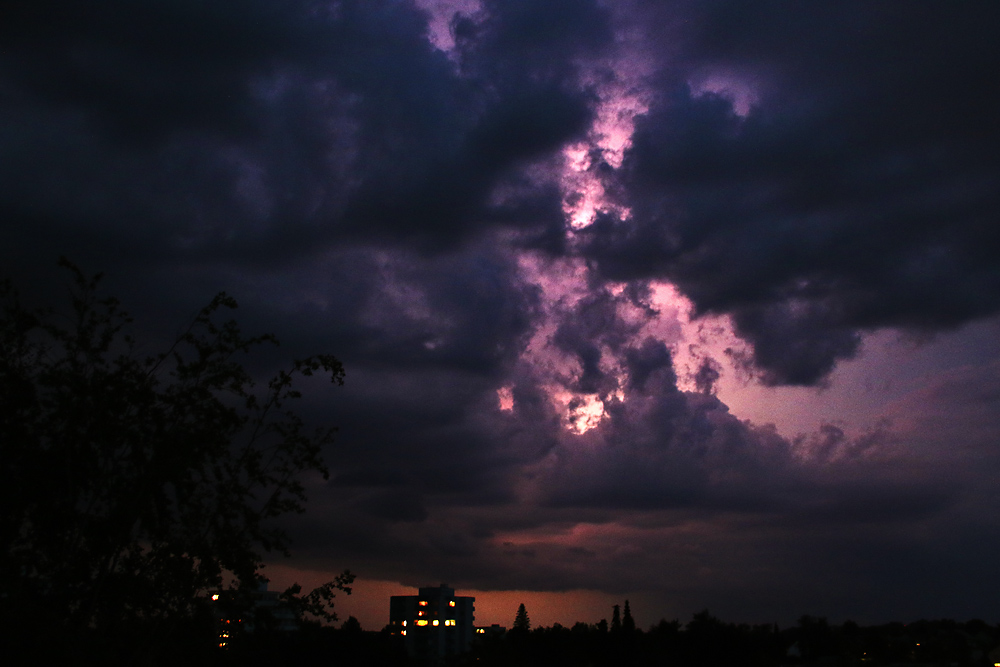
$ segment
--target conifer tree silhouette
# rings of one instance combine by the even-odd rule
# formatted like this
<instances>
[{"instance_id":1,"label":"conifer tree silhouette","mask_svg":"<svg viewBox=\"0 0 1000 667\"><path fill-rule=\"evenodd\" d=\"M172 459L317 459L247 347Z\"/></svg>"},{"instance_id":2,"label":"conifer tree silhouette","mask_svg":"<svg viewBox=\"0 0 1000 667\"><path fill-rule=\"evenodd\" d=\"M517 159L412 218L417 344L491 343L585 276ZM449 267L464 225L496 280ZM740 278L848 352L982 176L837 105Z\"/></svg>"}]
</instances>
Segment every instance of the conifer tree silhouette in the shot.
<instances>
[{"instance_id":1,"label":"conifer tree silhouette","mask_svg":"<svg viewBox=\"0 0 1000 667\"><path fill-rule=\"evenodd\" d=\"M620 613L620 605L613 605L613 614L611 624L611 631L616 633L622 631L622 625Z\"/></svg>"},{"instance_id":2,"label":"conifer tree silhouette","mask_svg":"<svg viewBox=\"0 0 1000 667\"><path fill-rule=\"evenodd\" d=\"M629 601L625 600L622 622L622 628L625 632L630 633L634 632L636 628L635 622L631 614Z\"/></svg>"},{"instance_id":3,"label":"conifer tree silhouette","mask_svg":"<svg viewBox=\"0 0 1000 667\"><path fill-rule=\"evenodd\" d=\"M516 614L513 626L513 630L517 631L526 632L530 630L530 620L526 610L525 605L521 603Z\"/></svg>"}]
</instances>

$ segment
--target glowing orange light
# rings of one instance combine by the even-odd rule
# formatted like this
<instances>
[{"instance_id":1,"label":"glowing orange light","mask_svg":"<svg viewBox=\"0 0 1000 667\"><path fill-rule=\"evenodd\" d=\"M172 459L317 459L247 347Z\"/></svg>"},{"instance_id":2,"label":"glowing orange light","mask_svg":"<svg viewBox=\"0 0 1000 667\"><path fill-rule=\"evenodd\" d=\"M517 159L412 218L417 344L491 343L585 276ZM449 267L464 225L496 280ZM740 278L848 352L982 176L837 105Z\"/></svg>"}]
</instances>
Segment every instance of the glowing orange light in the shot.
<instances>
[{"instance_id":1,"label":"glowing orange light","mask_svg":"<svg viewBox=\"0 0 1000 667\"><path fill-rule=\"evenodd\" d=\"M453 600L448 602L450 607L454 607L456 606L456 602Z\"/></svg>"},{"instance_id":2,"label":"glowing orange light","mask_svg":"<svg viewBox=\"0 0 1000 667\"><path fill-rule=\"evenodd\" d=\"M436 618L432 623L433 626L438 626L439 624L439 622Z\"/></svg>"},{"instance_id":3,"label":"glowing orange light","mask_svg":"<svg viewBox=\"0 0 1000 667\"><path fill-rule=\"evenodd\" d=\"M404 627L407 625L407 621L405 620L404 621L403 619L402 624Z\"/></svg>"},{"instance_id":4,"label":"glowing orange light","mask_svg":"<svg viewBox=\"0 0 1000 667\"><path fill-rule=\"evenodd\" d=\"M406 636L407 632L406 630L402 630L401 633L402 636Z\"/></svg>"},{"instance_id":5,"label":"glowing orange light","mask_svg":"<svg viewBox=\"0 0 1000 667\"><path fill-rule=\"evenodd\" d=\"M217 594L213 594L211 598L213 601L217 601L218 600L220 596Z\"/></svg>"},{"instance_id":6,"label":"glowing orange light","mask_svg":"<svg viewBox=\"0 0 1000 667\"><path fill-rule=\"evenodd\" d=\"M421 606L427 606L428 604L428 602L424 600L421 600L417 603Z\"/></svg>"},{"instance_id":7,"label":"glowing orange light","mask_svg":"<svg viewBox=\"0 0 1000 667\"><path fill-rule=\"evenodd\" d=\"M418 620L415 622L417 626L425 626L429 623L428 622L427 620Z\"/></svg>"}]
</instances>

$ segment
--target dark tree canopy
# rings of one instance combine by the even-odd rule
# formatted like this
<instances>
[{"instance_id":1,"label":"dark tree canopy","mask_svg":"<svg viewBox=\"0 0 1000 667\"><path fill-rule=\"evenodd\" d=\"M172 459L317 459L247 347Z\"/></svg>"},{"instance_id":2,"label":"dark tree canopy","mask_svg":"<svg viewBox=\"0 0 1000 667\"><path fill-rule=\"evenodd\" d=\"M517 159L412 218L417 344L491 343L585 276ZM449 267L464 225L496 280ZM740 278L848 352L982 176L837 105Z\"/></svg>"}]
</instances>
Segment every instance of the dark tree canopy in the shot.
<instances>
[{"instance_id":1,"label":"dark tree canopy","mask_svg":"<svg viewBox=\"0 0 1000 667\"><path fill-rule=\"evenodd\" d=\"M69 313L25 307L10 282L0 284L0 461L3 470L0 568L5 630L45 628L51 637L116 636L138 626L165 634L205 612L210 592L238 601L240 592L257 589L263 552L287 551L288 538L271 520L303 509L305 491L299 476L306 470L326 474L320 449L332 439L333 429L310 432L288 405L300 395L293 385L296 378L322 373L340 385L345 372L337 359L326 354L296 361L260 387L243 365L247 354L262 344L275 343L272 336L245 337L233 321L219 321L223 310L236 308L234 299L219 293L165 352L145 355L130 333L132 320L116 299L99 297L99 276L90 278L64 261L74 278ZM346 591L350 574L304 597L288 596L301 610L322 611L336 587Z\"/></svg>"}]
</instances>

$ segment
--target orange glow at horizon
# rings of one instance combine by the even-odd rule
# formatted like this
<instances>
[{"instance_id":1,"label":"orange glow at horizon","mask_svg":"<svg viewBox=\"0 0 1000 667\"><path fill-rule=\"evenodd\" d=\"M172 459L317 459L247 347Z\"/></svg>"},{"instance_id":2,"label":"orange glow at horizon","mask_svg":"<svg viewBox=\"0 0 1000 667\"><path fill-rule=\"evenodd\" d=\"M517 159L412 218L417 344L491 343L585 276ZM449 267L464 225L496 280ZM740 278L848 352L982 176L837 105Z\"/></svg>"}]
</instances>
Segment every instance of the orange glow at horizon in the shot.
<instances>
[{"instance_id":1,"label":"orange glow at horizon","mask_svg":"<svg viewBox=\"0 0 1000 667\"><path fill-rule=\"evenodd\" d=\"M612 604L621 604L623 597L589 590L576 590L557 592L544 592L519 590L489 591L456 587L456 595L475 597L475 625L496 624L510 628L519 604L525 603L534 627L547 626L559 623L568 627L577 622L596 623L603 618L610 619ZM359 578L353 583L353 595L337 594L334 607L339 619L337 626L351 616L357 618L365 630L380 630L389 623L389 597L396 595L416 595L418 586L408 586L393 581ZM338 573L294 568L284 564L275 564L267 566L267 574L271 579L273 589L279 590L298 582L306 592L332 579ZM423 582L420 586L436 585L433 582Z\"/></svg>"}]
</instances>

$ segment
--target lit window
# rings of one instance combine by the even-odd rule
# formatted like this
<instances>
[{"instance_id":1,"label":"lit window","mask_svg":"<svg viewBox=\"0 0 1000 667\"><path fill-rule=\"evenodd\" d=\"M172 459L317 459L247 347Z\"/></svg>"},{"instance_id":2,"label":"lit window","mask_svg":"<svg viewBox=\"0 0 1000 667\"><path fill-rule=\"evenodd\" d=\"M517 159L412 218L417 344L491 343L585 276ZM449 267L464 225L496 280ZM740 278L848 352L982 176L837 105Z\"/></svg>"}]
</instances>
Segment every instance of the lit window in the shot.
<instances>
[{"instance_id":1,"label":"lit window","mask_svg":"<svg viewBox=\"0 0 1000 667\"><path fill-rule=\"evenodd\" d=\"M439 622L436 618L432 623L433 626L438 626L439 624Z\"/></svg>"},{"instance_id":2,"label":"lit window","mask_svg":"<svg viewBox=\"0 0 1000 667\"><path fill-rule=\"evenodd\" d=\"M219 598L220 597L219 594L213 594L211 598L213 601L217 601Z\"/></svg>"},{"instance_id":3,"label":"lit window","mask_svg":"<svg viewBox=\"0 0 1000 667\"><path fill-rule=\"evenodd\" d=\"M456 606L456 602L453 600L448 602L450 607L454 607Z\"/></svg>"},{"instance_id":4,"label":"lit window","mask_svg":"<svg viewBox=\"0 0 1000 667\"><path fill-rule=\"evenodd\" d=\"M418 616L422 616L426 613L422 610L418 611Z\"/></svg>"},{"instance_id":5,"label":"lit window","mask_svg":"<svg viewBox=\"0 0 1000 667\"><path fill-rule=\"evenodd\" d=\"M405 620L404 621L403 619L402 624L404 627L407 625L407 621Z\"/></svg>"},{"instance_id":6,"label":"lit window","mask_svg":"<svg viewBox=\"0 0 1000 667\"><path fill-rule=\"evenodd\" d=\"M424 600L421 600L418 602L419 606L427 606L428 604L428 602Z\"/></svg>"},{"instance_id":7,"label":"lit window","mask_svg":"<svg viewBox=\"0 0 1000 667\"><path fill-rule=\"evenodd\" d=\"M406 636L407 632L406 630L402 630L401 633L402 636Z\"/></svg>"},{"instance_id":8,"label":"lit window","mask_svg":"<svg viewBox=\"0 0 1000 667\"><path fill-rule=\"evenodd\" d=\"M418 626L425 626L429 623L428 622L427 620L418 620L414 623Z\"/></svg>"},{"instance_id":9,"label":"lit window","mask_svg":"<svg viewBox=\"0 0 1000 667\"><path fill-rule=\"evenodd\" d=\"M485 634L485 629L481 628L477 628L476 631L479 634ZM998 667L1000 667L999 665Z\"/></svg>"}]
</instances>

